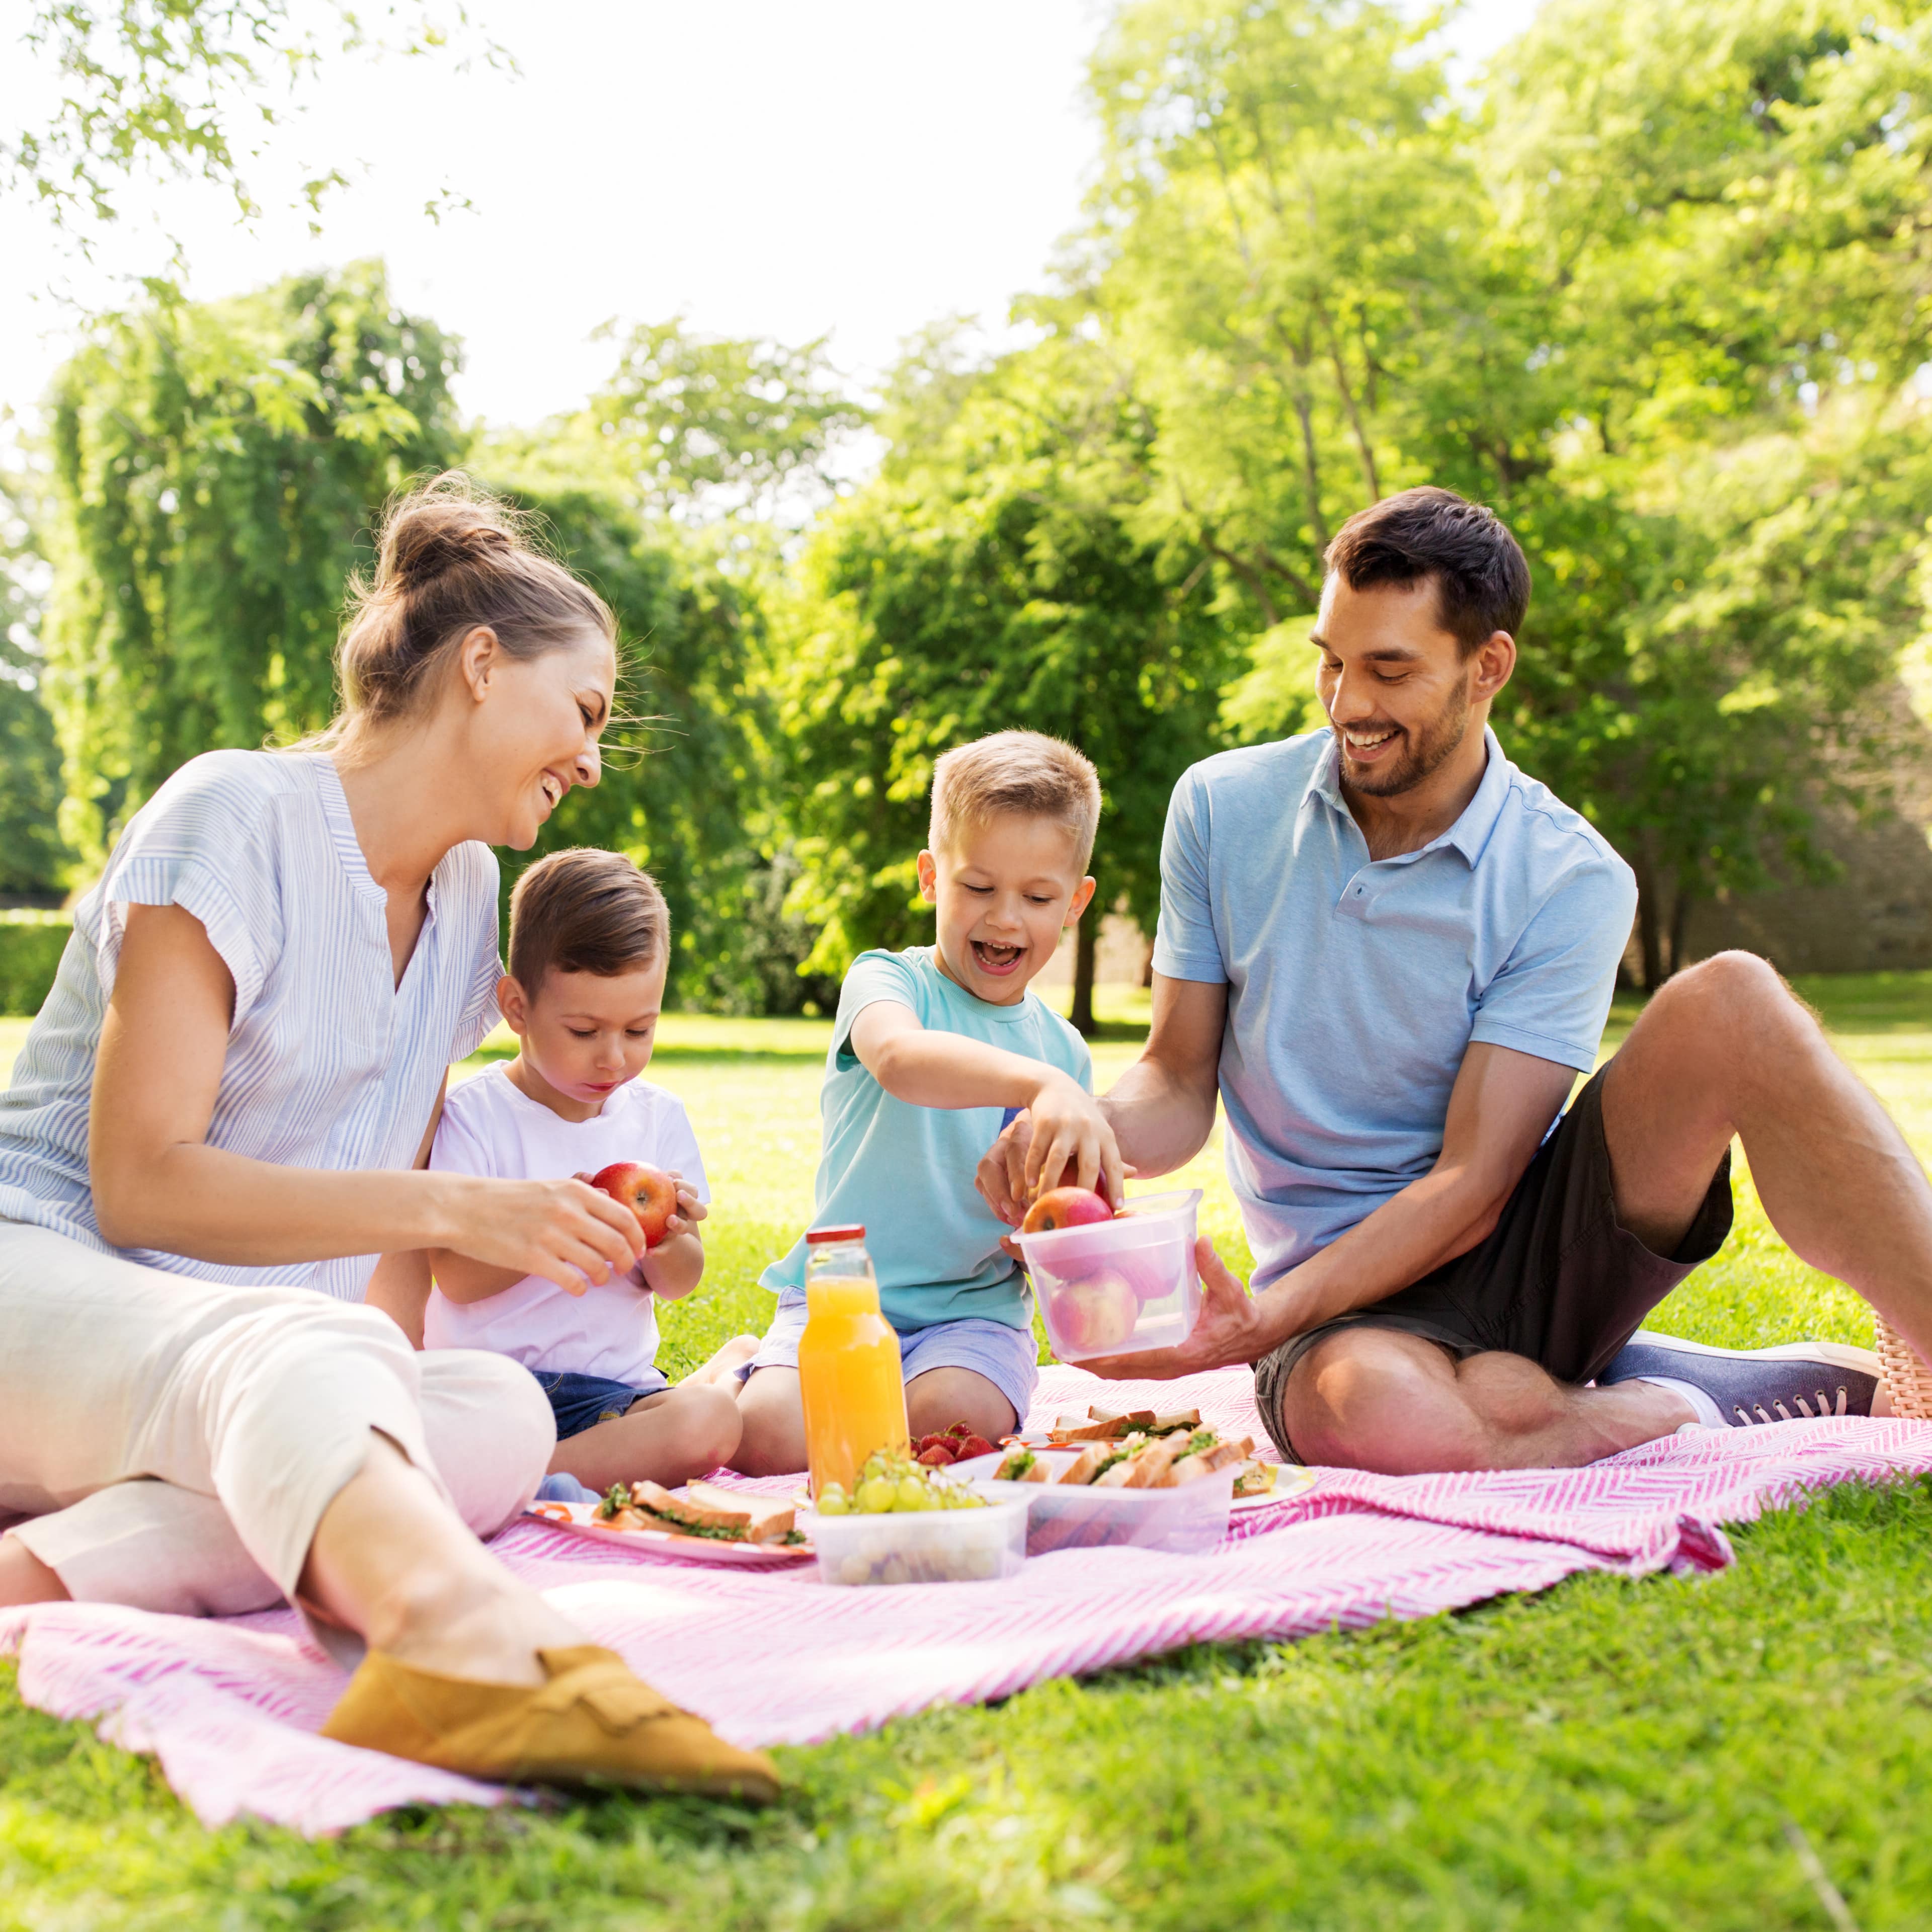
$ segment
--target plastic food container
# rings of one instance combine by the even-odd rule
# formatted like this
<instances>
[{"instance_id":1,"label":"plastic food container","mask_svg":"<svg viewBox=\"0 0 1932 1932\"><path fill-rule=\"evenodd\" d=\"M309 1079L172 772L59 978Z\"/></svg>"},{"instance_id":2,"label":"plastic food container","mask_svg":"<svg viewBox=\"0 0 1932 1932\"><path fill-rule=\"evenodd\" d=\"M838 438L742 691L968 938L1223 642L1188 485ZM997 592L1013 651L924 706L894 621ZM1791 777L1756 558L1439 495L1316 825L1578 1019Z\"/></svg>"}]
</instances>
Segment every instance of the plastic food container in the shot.
<instances>
[{"instance_id":1,"label":"plastic food container","mask_svg":"<svg viewBox=\"0 0 1932 1932\"><path fill-rule=\"evenodd\" d=\"M1201 1300L1194 1252L1199 1189L1130 1197L1126 1211L1112 1220L1016 1237L1034 1286L1053 1352L1068 1362L1171 1346L1185 1340L1196 1323Z\"/></svg>"},{"instance_id":2,"label":"plastic food container","mask_svg":"<svg viewBox=\"0 0 1932 1932\"><path fill-rule=\"evenodd\" d=\"M1023 1498L1030 1512L1025 1547L1029 1557L1066 1549L1130 1546L1183 1554L1204 1554L1215 1550L1226 1533L1232 1508L1234 1466L1192 1483L1168 1489L1126 1489L994 1480L991 1474L1004 1459L1003 1454L956 1465L954 1471L990 1497ZM1048 1449L1034 1452L1058 1472L1075 1460L1078 1450Z\"/></svg>"},{"instance_id":3,"label":"plastic food container","mask_svg":"<svg viewBox=\"0 0 1932 1932\"><path fill-rule=\"evenodd\" d=\"M843 1586L993 1580L1016 1574L1026 1556L1028 1504L1025 1500L990 1499L985 1508L827 1516L814 1513L806 1527L815 1549L822 1582Z\"/></svg>"}]
</instances>

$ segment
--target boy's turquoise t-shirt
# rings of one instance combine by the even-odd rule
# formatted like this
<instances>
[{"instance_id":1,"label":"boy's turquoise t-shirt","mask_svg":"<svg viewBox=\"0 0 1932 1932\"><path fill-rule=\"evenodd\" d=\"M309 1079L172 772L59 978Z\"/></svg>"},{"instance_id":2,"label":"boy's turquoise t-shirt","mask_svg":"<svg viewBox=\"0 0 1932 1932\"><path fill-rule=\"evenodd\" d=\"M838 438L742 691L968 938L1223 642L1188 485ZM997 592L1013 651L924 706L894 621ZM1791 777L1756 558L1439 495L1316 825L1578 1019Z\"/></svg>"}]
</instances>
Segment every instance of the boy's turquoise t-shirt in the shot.
<instances>
[{"instance_id":1,"label":"boy's turquoise t-shirt","mask_svg":"<svg viewBox=\"0 0 1932 1932\"><path fill-rule=\"evenodd\" d=\"M998 1244L1009 1230L992 1213L974 1186L977 1162L1000 1132L1004 1112L998 1107L945 1109L917 1106L886 1094L849 1048L850 1032L859 1013L885 1000L908 1006L928 1030L960 1034L1060 1068L1091 1091L1091 1057L1076 1030L1029 988L1019 1004L1003 1006L981 1000L941 974L930 946L868 952L855 960L844 981L821 1094L824 1144L814 1186L814 1226L862 1223L878 1280L882 1312L901 1333L973 1316L1023 1328L1031 1322L1032 1298L1024 1275ZM806 1251L802 1236L790 1252L764 1270L760 1283L773 1291L802 1288Z\"/></svg>"}]
</instances>

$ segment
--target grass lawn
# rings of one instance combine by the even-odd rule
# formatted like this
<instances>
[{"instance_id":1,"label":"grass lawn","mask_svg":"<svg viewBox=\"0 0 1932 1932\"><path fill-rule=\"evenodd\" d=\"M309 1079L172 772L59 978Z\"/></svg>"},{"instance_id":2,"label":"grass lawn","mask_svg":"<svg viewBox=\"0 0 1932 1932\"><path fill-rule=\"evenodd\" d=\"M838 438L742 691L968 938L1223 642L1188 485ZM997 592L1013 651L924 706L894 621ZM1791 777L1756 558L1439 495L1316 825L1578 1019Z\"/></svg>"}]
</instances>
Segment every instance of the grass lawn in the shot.
<instances>
[{"instance_id":1,"label":"grass lawn","mask_svg":"<svg viewBox=\"0 0 1932 1932\"><path fill-rule=\"evenodd\" d=\"M247 1826L209 1834L181 1810L149 1766L22 1707L0 1672L0 1928L1762 1928L1840 1925L1807 1868L1826 1874L1864 1929L1932 1924L1932 1484L1886 1492L1848 1490L1738 1533L1738 1565L1703 1580L1583 1579L1460 1615L1284 1646L1204 1647L1084 1682L1053 1683L992 1709L937 1711L868 1737L781 1754L794 1790L766 1814L619 1798L538 1815L459 1811L395 1816L320 1845ZM754 1274L804 1223L817 1150L816 1088L826 1024L671 1018L652 1072L691 1106L716 1195L706 1288L665 1320L667 1367L693 1361L769 1309ZM1794 1259L1769 1231L1744 1175L1733 1239L1656 1317L1657 1325L1702 1340L1752 1345L1815 1334L1868 1342L1863 1305ZM1932 974L1807 982L1842 1050L1932 1159ZM1208 1190L1206 1225L1232 1259L1246 1256L1214 1148L1186 1177ZM1132 1057L1145 1010L1124 995L1095 1053L1100 1084ZM17 1047L24 1022L0 1022L0 1070Z\"/></svg>"}]
</instances>

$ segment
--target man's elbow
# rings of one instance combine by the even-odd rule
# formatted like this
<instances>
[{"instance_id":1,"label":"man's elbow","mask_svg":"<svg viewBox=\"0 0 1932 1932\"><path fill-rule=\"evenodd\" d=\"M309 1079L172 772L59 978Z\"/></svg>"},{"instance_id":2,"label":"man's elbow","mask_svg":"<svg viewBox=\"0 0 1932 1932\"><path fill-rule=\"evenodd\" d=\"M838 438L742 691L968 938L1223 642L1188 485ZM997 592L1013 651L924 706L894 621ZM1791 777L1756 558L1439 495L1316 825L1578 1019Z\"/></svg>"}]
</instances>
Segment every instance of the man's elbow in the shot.
<instances>
[{"instance_id":1,"label":"man's elbow","mask_svg":"<svg viewBox=\"0 0 1932 1932\"><path fill-rule=\"evenodd\" d=\"M1455 1252L1461 1254L1478 1246L1494 1233L1520 1176L1473 1174L1466 1177Z\"/></svg>"}]
</instances>

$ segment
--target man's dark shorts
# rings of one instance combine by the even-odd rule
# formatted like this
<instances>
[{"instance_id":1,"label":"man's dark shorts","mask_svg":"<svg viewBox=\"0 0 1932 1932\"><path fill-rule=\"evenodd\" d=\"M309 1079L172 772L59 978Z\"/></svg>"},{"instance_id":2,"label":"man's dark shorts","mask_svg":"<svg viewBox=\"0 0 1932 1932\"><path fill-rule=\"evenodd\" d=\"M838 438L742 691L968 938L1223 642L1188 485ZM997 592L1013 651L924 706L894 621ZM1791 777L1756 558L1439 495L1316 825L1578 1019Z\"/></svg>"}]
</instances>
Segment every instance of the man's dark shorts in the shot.
<instances>
[{"instance_id":1,"label":"man's dark shorts","mask_svg":"<svg viewBox=\"0 0 1932 1932\"><path fill-rule=\"evenodd\" d=\"M1669 1258L1657 1256L1617 1221L1601 1108L1604 1068L1586 1084L1525 1172L1492 1232L1478 1246L1391 1297L1291 1337L1255 1364L1257 1408L1282 1454L1298 1461L1281 1421L1281 1403L1292 1368L1319 1340L1352 1325L1395 1328L1440 1343L1460 1359L1480 1352L1503 1351L1534 1359L1559 1381L1578 1385L1592 1380L1686 1274L1718 1250L1732 1222L1728 1149L1683 1243Z\"/></svg>"}]
</instances>

